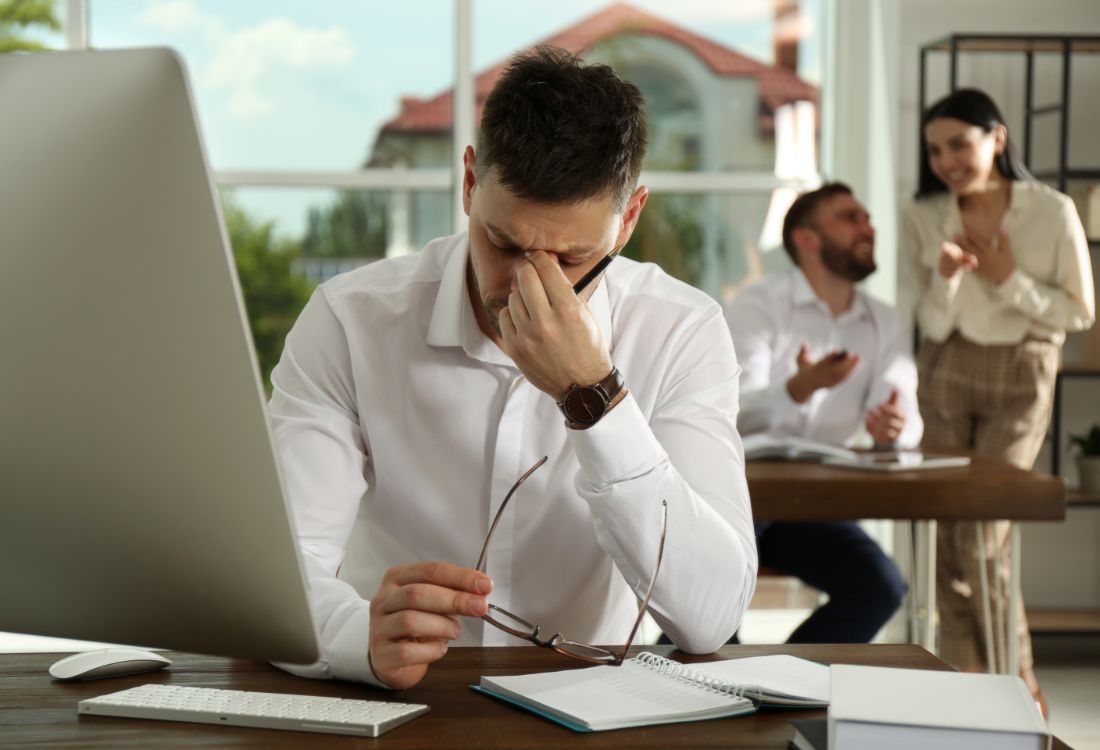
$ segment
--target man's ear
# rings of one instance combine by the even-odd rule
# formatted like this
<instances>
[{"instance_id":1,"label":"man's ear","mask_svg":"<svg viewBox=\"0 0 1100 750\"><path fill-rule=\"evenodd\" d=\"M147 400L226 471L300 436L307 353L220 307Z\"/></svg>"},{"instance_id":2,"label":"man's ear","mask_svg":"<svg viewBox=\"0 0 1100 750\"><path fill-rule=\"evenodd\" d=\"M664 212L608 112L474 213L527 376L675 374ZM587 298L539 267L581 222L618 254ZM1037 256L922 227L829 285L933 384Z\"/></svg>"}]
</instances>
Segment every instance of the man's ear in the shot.
<instances>
[{"instance_id":1,"label":"man's ear","mask_svg":"<svg viewBox=\"0 0 1100 750\"><path fill-rule=\"evenodd\" d=\"M791 233L791 239L794 245L799 259L799 264L808 255L815 255L820 252L821 244L821 238L817 231L808 226L798 226L793 229Z\"/></svg>"},{"instance_id":2,"label":"man's ear","mask_svg":"<svg viewBox=\"0 0 1100 750\"><path fill-rule=\"evenodd\" d=\"M630 197L622 214L622 224L615 245L619 247L624 247L630 239L640 217L642 210L648 199L648 189L644 186L639 186Z\"/></svg>"},{"instance_id":3,"label":"man's ear","mask_svg":"<svg viewBox=\"0 0 1100 750\"><path fill-rule=\"evenodd\" d=\"M464 170L462 185L462 192L464 213L468 216L470 215L473 193L473 191L477 184L476 171L476 155L472 146L467 146L463 154Z\"/></svg>"}]
</instances>

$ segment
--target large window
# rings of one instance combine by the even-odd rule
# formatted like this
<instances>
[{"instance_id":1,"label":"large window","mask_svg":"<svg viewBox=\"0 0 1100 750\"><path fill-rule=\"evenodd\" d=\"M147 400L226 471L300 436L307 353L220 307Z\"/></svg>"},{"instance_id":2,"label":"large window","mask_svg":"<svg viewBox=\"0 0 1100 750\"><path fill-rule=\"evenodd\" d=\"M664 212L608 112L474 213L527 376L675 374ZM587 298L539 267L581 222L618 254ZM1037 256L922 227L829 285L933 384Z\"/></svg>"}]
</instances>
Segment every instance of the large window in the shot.
<instances>
[{"instance_id":1,"label":"large window","mask_svg":"<svg viewBox=\"0 0 1100 750\"><path fill-rule=\"evenodd\" d=\"M823 0L740 0L735 2L636 0L630 4L567 0L411 0L400 3L351 3L344 0L281 1L263 0L69 0L64 7L86 19L86 42L95 47L166 45L178 50L188 67L215 177L237 217L271 240L271 253L294 256L284 265L309 284L373 259L416 251L429 239L465 228L458 202L460 148L474 140L481 102L510 54L538 43L555 44L612 66L642 89L650 119L651 145L643 177L653 196L626 254L660 264L668 271L725 302L744 284L787 262L779 247L778 222L797 189L816 183L821 91L820 26Z\"/></svg>"}]
</instances>

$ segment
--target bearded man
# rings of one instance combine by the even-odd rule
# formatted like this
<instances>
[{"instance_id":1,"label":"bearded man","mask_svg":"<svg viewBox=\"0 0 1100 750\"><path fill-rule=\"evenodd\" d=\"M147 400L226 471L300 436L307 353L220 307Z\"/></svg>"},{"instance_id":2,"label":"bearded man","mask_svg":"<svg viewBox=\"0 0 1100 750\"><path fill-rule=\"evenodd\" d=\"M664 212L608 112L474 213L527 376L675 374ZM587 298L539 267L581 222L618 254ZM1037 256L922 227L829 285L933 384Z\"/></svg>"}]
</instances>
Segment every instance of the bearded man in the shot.
<instances>
[{"instance_id":1,"label":"bearded man","mask_svg":"<svg viewBox=\"0 0 1100 750\"><path fill-rule=\"evenodd\" d=\"M863 425L878 447L915 447L920 441L923 427L916 401L916 371L897 311L863 294L856 285L875 271L874 248L875 234L867 212L845 184L830 183L797 198L786 215L783 228L783 244L795 267L742 290L726 312L741 367L739 429L742 435L761 433L780 439L797 437L842 446L851 445ZM830 599L796 629L788 642L833 643L870 641L902 603L907 588L895 565L855 522L755 523L760 563L797 577L828 595Z\"/></svg>"}]
</instances>

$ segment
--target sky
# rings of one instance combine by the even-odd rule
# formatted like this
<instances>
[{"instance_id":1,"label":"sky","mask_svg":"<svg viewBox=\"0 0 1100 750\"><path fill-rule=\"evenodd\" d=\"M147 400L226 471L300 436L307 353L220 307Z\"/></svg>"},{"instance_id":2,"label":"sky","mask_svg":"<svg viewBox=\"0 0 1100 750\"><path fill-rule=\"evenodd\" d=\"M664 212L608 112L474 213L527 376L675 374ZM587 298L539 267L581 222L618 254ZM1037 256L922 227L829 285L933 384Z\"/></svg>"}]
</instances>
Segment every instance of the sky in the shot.
<instances>
[{"instance_id":1,"label":"sky","mask_svg":"<svg viewBox=\"0 0 1100 750\"><path fill-rule=\"evenodd\" d=\"M212 165L216 170L352 170L362 165L380 125L398 113L402 96L430 97L453 86L453 0L233 0L89 0L90 41L96 47L170 46L180 51L187 64ZM473 0L474 69L478 71L608 5L597 0ZM771 62L773 0L633 0L633 5L763 61ZM308 204L328 201L331 190L248 189L236 191L246 208L276 221L283 234L300 233ZM820 0L803 0L806 13L801 75L818 83L820 67L816 28ZM62 47L62 37L47 38Z\"/></svg>"}]
</instances>

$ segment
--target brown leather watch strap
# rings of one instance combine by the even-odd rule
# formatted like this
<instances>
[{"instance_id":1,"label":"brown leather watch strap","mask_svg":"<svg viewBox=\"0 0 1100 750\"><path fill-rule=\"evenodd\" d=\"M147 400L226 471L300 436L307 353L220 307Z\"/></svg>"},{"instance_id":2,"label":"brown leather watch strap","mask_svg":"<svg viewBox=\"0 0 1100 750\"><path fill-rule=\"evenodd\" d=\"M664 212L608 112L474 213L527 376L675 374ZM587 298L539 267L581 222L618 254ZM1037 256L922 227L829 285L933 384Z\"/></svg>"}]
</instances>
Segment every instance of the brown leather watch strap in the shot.
<instances>
[{"instance_id":1,"label":"brown leather watch strap","mask_svg":"<svg viewBox=\"0 0 1100 750\"><path fill-rule=\"evenodd\" d=\"M613 366L611 372L596 384L583 386L572 384L566 394L558 405L566 419L567 425L573 429L586 429L599 421L624 390L625 384L621 373Z\"/></svg>"}]
</instances>

